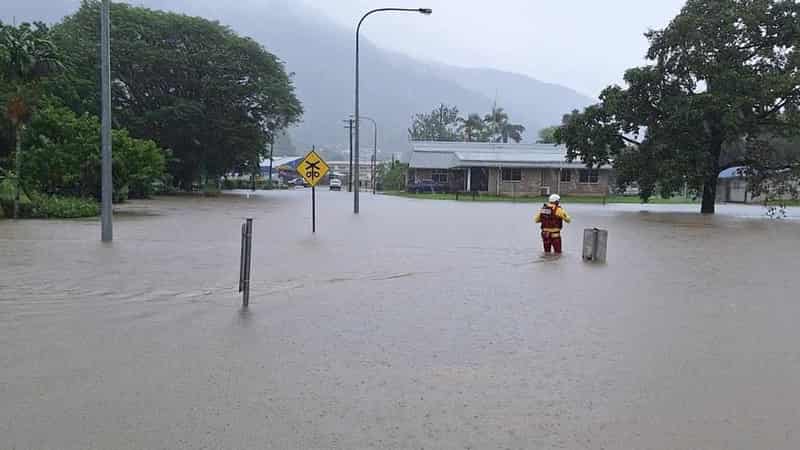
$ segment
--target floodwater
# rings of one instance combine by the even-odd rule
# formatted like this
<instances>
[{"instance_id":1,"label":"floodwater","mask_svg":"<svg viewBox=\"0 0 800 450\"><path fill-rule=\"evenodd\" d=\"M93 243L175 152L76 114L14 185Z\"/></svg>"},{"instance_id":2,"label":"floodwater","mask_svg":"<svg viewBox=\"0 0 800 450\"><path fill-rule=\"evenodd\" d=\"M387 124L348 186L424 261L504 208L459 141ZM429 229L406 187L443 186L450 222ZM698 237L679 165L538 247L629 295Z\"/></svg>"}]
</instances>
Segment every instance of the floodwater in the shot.
<instances>
[{"instance_id":1,"label":"floodwater","mask_svg":"<svg viewBox=\"0 0 800 450\"><path fill-rule=\"evenodd\" d=\"M0 449L401 449L800 449L800 283L797 260L800 251L800 220L768 220L757 206L723 206L715 217L700 217L695 207L564 205L575 219L566 232L564 257L542 261L532 216L537 205L426 201L362 194L362 215L353 216L348 193L318 192L318 234L310 233L310 190L206 198L168 197L123 206L115 217L115 242L101 245L97 221L0 221ZM254 216L252 307L242 311L237 291L240 225L245 216ZM581 229L594 226L609 229L608 264L588 265L580 260Z\"/></svg>"}]
</instances>

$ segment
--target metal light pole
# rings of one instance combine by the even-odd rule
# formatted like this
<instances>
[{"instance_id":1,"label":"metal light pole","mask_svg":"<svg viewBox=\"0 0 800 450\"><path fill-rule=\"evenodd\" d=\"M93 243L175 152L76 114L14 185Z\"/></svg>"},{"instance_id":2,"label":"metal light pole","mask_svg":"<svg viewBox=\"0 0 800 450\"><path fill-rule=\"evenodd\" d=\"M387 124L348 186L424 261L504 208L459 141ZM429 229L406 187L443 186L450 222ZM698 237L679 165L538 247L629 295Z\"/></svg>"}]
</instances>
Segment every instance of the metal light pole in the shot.
<instances>
[{"instance_id":1,"label":"metal light pole","mask_svg":"<svg viewBox=\"0 0 800 450\"><path fill-rule=\"evenodd\" d=\"M111 108L110 63L110 0L103 0L101 11L101 91L102 115L101 132L102 152L101 175L101 201L102 205L101 216L101 240L106 243L113 240L112 217L112 154L111 131Z\"/></svg>"},{"instance_id":2,"label":"metal light pole","mask_svg":"<svg viewBox=\"0 0 800 450\"><path fill-rule=\"evenodd\" d=\"M377 150L377 140L378 126L376 121L370 117L366 116L362 116L359 118L372 122L374 128L373 147L373 152L371 169L371 173L372 193L375 194L375 169Z\"/></svg>"},{"instance_id":3,"label":"metal light pole","mask_svg":"<svg viewBox=\"0 0 800 450\"><path fill-rule=\"evenodd\" d=\"M359 123L360 119L359 112L359 36L360 28L363 22L369 15L379 12L415 12L427 15L431 14L432 10L428 8L418 8L414 9L408 8L378 8L367 12L361 18L358 23L356 33L355 70L355 108L354 112L355 120L355 154L354 158L356 162L354 175L357 182L354 191L354 214L359 214L359 187L358 183L359 179Z\"/></svg>"}]
</instances>

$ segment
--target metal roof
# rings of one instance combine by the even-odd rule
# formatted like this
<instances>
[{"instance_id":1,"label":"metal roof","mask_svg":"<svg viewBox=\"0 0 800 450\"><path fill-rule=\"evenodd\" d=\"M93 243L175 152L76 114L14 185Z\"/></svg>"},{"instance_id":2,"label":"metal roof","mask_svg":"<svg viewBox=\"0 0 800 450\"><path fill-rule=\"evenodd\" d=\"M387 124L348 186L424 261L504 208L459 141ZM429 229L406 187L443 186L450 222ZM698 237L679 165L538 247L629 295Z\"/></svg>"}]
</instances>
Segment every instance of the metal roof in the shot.
<instances>
[{"instance_id":1,"label":"metal roof","mask_svg":"<svg viewBox=\"0 0 800 450\"><path fill-rule=\"evenodd\" d=\"M455 153L451 152L423 151L414 151L411 156L410 167L414 168L431 169L448 169L458 167L459 162Z\"/></svg>"},{"instance_id":2,"label":"metal roof","mask_svg":"<svg viewBox=\"0 0 800 450\"><path fill-rule=\"evenodd\" d=\"M412 142L413 151L409 167L427 169L445 169L471 167L518 167L522 168L551 167L559 167L582 168L586 165L579 161L567 162L566 157L566 150L564 146L549 144L514 144L459 142Z\"/></svg>"}]
</instances>

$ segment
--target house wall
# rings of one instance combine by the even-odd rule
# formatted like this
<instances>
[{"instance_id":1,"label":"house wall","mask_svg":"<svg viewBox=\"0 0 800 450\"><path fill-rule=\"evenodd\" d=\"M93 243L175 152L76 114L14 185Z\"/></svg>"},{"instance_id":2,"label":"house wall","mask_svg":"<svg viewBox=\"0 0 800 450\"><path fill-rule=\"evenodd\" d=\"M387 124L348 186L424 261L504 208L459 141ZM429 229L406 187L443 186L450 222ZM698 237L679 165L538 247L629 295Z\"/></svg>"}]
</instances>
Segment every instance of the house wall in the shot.
<instances>
[{"instance_id":1,"label":"house wall","mask_svg":"<svg viewBox=\"0 0 800 450\"><path fill-rule=\"evenodd\" d=\"M551 168L535 169L522 169L520 182L501 181L501 168L490 168L488 172L488 194L493 195L522 196L537 196L541 195L543 187L549 187L549 193L559 193L563 195L569 195L600 196L608 194L611 171L607 170L600 171L598 183L591 184L579 183L579 174L577 169L563 169L572 171L570 181L559 183L560 177L559 170ZM451 169L448 175L448 184L451 191L464 191L466 186L466 173L464 169ZM419 182L432 179L433 169L413 169L409 178L409 182Z\"/></svg>"},{"instance_id":2,"label":"house wall","mask_svg":"<svg viewBox=\"0 0 800 450\"><path fill-rule=\"evenodd\" d=\"M600 196L608 194L610 171L606 170L600 171L598 183L590 184L578 183L578 170L570 169L573 173L569 182L558 183L560 178L559 169L522 169L520 182L499 181L502 169L494 168L489 171L489 195L527 196L538 196L542 194L544 187L548 187L550 193L559 193L563 195L573 195Z\"/></svg>"},{"instance_id":3,"label":"house wall","mask_svg":"<svg viewBox=\"0 0 800 450\"><path fill-rule=\"evenodd\" d=\"M569 182L564 182L560 183L560 194L565 195L590 196L602 196L608 194L610 182L612 175L612 171L608 170L602 170L599 172L598 183L592 184L579 183L579 169L562 169L571 171L571 178ZM554 183L555 190L551 189L551 192L558 193L558 181L560 176L557 169L553 169L555 185Z\"/></svg>"}]
</instances>

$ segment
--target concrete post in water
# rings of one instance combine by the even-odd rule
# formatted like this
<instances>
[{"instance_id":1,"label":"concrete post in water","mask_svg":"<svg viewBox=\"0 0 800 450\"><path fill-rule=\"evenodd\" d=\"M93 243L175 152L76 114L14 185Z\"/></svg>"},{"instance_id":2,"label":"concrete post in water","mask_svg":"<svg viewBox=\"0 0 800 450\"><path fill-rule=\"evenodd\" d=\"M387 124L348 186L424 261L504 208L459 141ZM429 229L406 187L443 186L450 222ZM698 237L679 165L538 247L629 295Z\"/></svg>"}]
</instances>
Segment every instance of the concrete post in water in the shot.
<instances>
[{"instance_id":1,"label":"concrete post in water","mask_svg":"<svg viewBox=\"0 0 800 450\"><path fill-rule=\"evenodd\" d=\"M243 292L243 300L242 307L249 307L250 287L251 257L252 249L253 219L251 218L247 218L245 223L242 225L242 229L240 261L240 269L239 292Z\"/></svg>"},{"instance_id":2,"label":"concrete post in water","mask_svg":"<svg viewBox=\"0 0 800 450\"><path fill-rule=\"evenodd\" d=\"M111 180L111 48L111 37L110 0L103 0L100 12L100 43L101 77L102 87L101 91L102 107L101 139L102 145L101 180L100 184L101 192L102 208L100 212L101 232L101 238L103 242L110 242L113 237L111 222L111 195L113 187Z\"/></svg>"},{"instance_id":3,"label":"concrete post in water","mask_svg":"<svg viewBox=\"0 0 800 450\"><path fill-rule=\"evenodd\" d=\"M585 262L597 262L602 263L606 261L607 245L608 234L607 230L603 230L596 228L584 230L583 246L582 257Z\"/></svg>"},{"instance_id":4,"label":"concrete post in water","mask_svg":"<svg viewBox=\"0 0 800 450\"><path fill-rule=\"evenodd\" d=\"M101 170L101 240L108 243L113 239L112 224L112 154L111 131L111 97L110 62L110 0L103 0L101 8L101 98L102 108L101 131L101 145L102 149Z\"/></svg>"}]
</instances>

